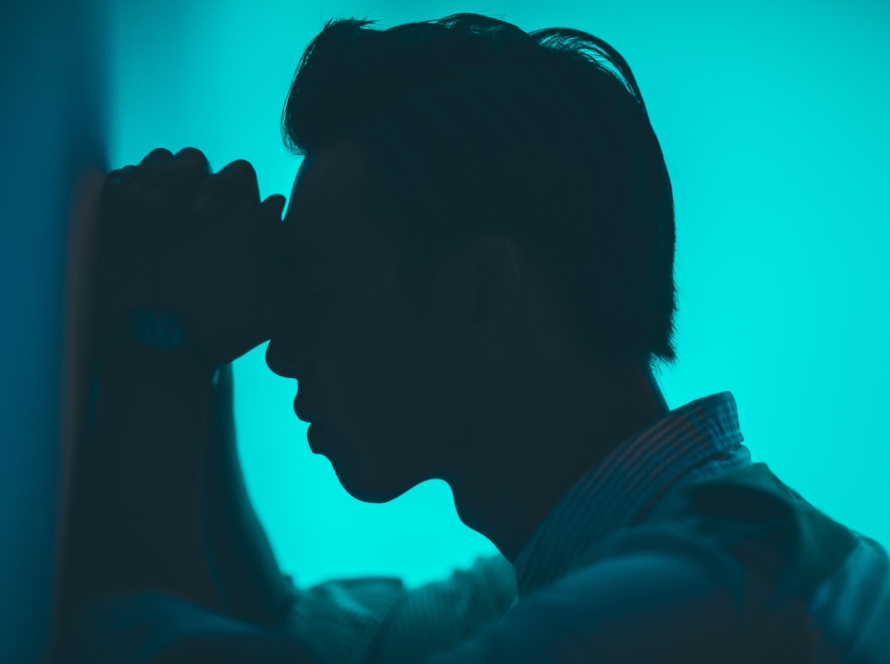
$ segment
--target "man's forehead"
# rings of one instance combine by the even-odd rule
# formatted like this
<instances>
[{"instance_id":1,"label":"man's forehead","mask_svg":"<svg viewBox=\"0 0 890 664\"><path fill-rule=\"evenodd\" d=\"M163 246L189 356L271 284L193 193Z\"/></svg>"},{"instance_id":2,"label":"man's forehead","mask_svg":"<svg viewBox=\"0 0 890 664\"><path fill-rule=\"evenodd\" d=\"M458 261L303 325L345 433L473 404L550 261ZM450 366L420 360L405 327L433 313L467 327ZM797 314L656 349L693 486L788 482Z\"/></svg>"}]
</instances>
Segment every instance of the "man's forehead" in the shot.
<instances>
[{"instance_id":1,"label":"man's forehead","mask_svg":"<svg viewBox=\"0 0 890 664\"><path fill-rule=\"evenodd\" d=\"M362 163L358 148L354 144L342 142L319 149L306 155L299 169L292 189L290 201L284 222L290 235L295 239L312 239L323 241L327 238L332 239L360 231L364 225L359 223L366 213L362 175Z\"/></svg>"}]
</instances>

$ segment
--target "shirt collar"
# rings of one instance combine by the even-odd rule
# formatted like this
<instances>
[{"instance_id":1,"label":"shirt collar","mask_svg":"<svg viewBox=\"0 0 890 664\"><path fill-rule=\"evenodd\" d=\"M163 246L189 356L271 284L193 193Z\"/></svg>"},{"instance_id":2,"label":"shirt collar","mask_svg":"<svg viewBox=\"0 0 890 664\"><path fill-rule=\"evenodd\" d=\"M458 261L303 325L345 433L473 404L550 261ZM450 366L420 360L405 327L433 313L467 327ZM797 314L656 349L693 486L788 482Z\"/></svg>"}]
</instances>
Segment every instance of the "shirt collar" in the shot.
<instances>
[{"instance_id":1,"label":"shirt collar","mask_svg":"<svg viewBox=\"0 0 890 664\"><path fill-rule=\"evenodd\" d=\"M729 391L699 399L676 409L649 427L634 434L588 471L560 500L548 514L519 554L514 564L519 596L523 597L571 572L587 553L607 537L621 528L641 521L661 497L692 469L739 447L743 440L739 427L735 400Z\"/></svg>"}]
</instances>

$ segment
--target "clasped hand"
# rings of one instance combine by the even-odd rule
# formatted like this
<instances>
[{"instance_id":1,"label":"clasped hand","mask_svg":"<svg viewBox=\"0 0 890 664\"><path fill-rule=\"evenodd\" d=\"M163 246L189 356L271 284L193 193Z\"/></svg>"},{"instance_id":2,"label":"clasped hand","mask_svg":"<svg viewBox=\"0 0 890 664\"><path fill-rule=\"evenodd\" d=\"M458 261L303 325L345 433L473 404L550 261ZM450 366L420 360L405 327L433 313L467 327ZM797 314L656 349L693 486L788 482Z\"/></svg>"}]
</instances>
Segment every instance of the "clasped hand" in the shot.
<instances>
[{"instance_id":1,"label":"clasped hand","mask_svg":"<svg viewBox=\"0 0 890 664\"><path fill-rule=\"evenodd\" d=\"M188 147L174 155L167 149L155 149L137 166L128 166L109 173L104 184L102 206L102 234L99 271L101 325L109 325L134 307L160 307L181 316L206 354L218 365L229 363L271 337L287 306L286 290L280 265L281 217L285 202L283 195L272 195L260 203L256 173L248 161L236 160L214 175L203 152Z\"/></svg>"}]
</instances>

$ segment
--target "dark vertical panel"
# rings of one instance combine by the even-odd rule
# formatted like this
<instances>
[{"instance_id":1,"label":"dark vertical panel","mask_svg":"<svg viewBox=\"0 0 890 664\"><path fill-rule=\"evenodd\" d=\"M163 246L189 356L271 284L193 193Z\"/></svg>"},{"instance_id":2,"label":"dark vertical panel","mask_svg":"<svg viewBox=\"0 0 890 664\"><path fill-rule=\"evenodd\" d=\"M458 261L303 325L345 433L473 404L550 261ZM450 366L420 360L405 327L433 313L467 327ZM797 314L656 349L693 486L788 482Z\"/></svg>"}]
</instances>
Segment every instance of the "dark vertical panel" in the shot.
<instances>
[{"instance_id":1,"label":"dark vertical panel","mask_svg":"<svg viewBox=\"0 0 890 664\"><path fill-rule=\"evenodd\" d=\"M105 96L104 55L105 24L102 0L24 0L0 3L0 213L0 482L0 662L28 662L45 660L49 652L63 472L60 449L63 375L65 272L70 212L74 185L90 167L105 170Z\"/></svg>"}]
</instances>

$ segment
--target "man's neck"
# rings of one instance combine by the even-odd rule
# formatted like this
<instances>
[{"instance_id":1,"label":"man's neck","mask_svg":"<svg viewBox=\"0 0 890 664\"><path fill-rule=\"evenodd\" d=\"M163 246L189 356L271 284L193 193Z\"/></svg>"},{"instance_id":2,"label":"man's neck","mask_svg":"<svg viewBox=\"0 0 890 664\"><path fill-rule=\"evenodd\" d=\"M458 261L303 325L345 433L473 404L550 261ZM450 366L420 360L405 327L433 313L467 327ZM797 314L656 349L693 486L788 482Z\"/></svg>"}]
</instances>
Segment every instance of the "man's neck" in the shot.
<instances>
[{"instance_id":1,"label":"man's neck","mask_svg":"<svg viewBox=\"0 0 890 664\"><path fill-rule=\"evenodd\" d=\"M534 402L523 408L511 407L511 413L521 412L522 416L500 417L487 433L489 444L480 444L473 458L464 459L463 469L448 479L453 491L458 515L465 524L489 538L507 559L514 562L539 525L567 492L595 465L634 434L650 426L669 413L669 409L648 367L637 366L618 370L595 382L578 378L562 381L558 386L538 384Z\"/></svg>"}]
</instances>

